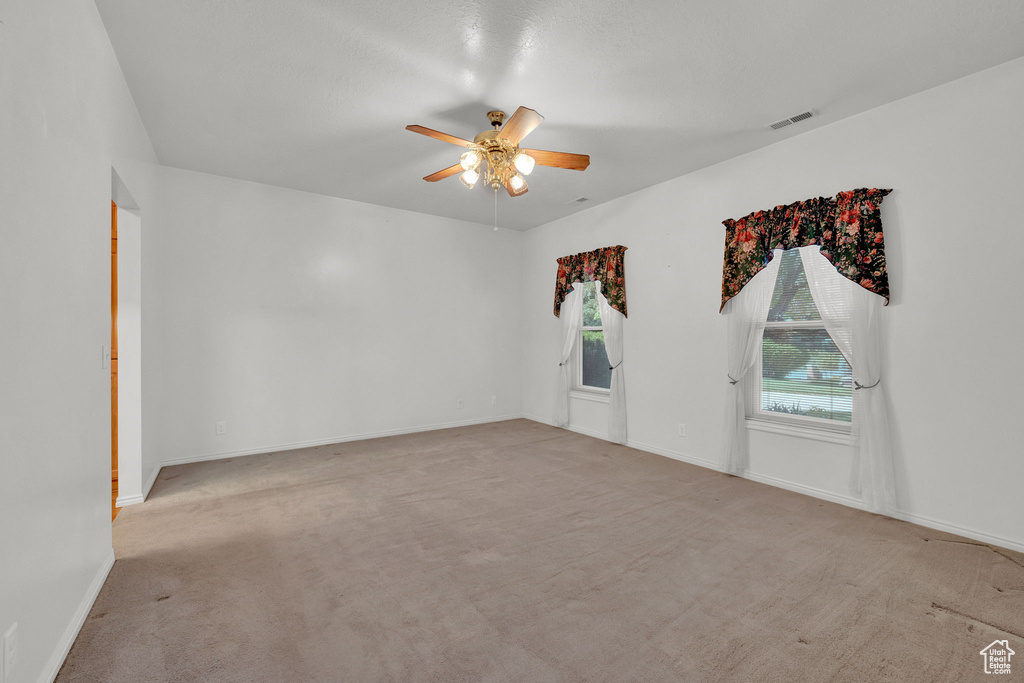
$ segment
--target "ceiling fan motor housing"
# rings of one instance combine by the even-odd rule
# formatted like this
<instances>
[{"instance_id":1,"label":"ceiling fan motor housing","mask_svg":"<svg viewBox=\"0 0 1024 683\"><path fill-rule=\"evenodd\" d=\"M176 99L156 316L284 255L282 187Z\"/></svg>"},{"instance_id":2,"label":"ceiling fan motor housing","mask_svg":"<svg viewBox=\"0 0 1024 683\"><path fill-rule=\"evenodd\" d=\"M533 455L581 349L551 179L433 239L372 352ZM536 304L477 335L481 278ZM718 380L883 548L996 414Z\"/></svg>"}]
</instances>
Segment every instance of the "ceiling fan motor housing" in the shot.
<instances>
[{"instance_id":1,"label":"ceiling fan motor housing","mask_svg":"<svg viewBox=\"0 0 1024 683\"><path fill-rule=\"evenodd\" d=\"M495 129L499 128L502 124L506 116L505 112L500 110L494 110L487 113L487 115L491 124Z\"/></svg>"}]
</instances>

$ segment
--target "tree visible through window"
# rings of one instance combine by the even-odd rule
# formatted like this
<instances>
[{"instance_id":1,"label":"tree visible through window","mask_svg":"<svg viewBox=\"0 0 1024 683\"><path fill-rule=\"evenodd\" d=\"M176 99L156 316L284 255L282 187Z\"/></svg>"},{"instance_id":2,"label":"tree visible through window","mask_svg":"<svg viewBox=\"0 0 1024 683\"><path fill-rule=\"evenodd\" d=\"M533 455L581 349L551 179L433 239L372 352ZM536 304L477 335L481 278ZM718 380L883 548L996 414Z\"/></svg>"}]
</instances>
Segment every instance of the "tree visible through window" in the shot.
<instances>
[{"instance_id":1,"label":"tree visible through window","mask_svg":"<svg viewBox=\"0 0 1024 683\"><path fill-rule=\"evenodd\" d=\"M583 299L582 314L583 319L578 346L579 352L578 383L581 388L606 390L610 388L611 380L611 372L605 348L604 335L596 283L592 281L582 284Z\"/></svg>"},{"instance_id":2,"label":"tree visible through window","mask_svg":"<svg viewBox=\"0 0 1024 683\"><path fill-rule=\"evenodd\" d=\"M829 421L837 426L850 423L852 418L852 373L849 365L826 330L809 290L799 249L783 251L781 262L762 341L761 370L753 407L757 417L791 416L803 421L807 419Z\"/></svg>"}]
</instances>

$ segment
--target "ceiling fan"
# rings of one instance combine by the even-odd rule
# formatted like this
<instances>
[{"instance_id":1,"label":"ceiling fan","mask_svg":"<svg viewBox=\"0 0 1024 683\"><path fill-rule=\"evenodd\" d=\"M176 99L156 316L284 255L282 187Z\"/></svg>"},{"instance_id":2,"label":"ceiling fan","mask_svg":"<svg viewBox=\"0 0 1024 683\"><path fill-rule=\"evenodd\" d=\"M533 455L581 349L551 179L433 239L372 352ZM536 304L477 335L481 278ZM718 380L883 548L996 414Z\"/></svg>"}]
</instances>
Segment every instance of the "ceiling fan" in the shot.
<instances>
[{"instance_id":1,"label":"ceiling fan","mask_svg":"<svg viewBox=\"0 0 1024 683\"><path fill-rule=\"evenodd\" d=\"M516 197L524 194L529 190L524 176L531 174L535 164L573 170L584 170L589 166L590 160L588 155L519 148L519 143L541 123L542 116L532 109L520 106L506 122L504 111L490 111L487 115L494 129L482 132L471 141L417 125L408 125L407 130L468 148L462 155L459 163L425 177L427 182L434 182L462 172L460 179L467 187L472 188L481 176L480 167L484 165L484 183L495 189L504 186L510 196Z\"/></svg>"}]
</instances>

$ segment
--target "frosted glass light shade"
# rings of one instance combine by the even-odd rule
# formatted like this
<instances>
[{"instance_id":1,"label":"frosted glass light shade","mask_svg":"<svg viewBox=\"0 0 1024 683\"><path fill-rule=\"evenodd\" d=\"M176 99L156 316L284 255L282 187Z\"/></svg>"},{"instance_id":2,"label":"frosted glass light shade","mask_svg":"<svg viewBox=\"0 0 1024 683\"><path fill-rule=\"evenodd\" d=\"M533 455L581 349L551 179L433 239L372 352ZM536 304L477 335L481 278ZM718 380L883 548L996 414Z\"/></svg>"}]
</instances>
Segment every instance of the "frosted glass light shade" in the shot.
<instances>
[{"instance_id":1,"label":"frosted glass light shade","mask_svg":"<svg viewBox=\"0 0 1024 683\"><path fill-rule=\"evenodd\" d=\"M509 183L513 190L517 192L521 191L526 185L526 181L521 175L517 174L510 178Z\"/></svg>"},{"instance_id":2,"label":"frosted glass light shade","mask_svg":"<svg viewBox=\"0 0 1024 683\"><path fill-rule=\"evenodd\" d=\"M530 175L535 165L535 159L529 155L523 152L519 152L514 159L514 164L517 170L524 176Z\"/></svg>"},{"instance_id":3,"label":"frosted glass light shade","mask_svg":"<svg viewBox=\"0 0 1024 683\"><path fill-rule=\"evenodd\" d=\"M460 176L460 180L466 187L471 189L475 184L479 177L479 175L476 171L472 169L468 169Z\"/></svg>"},{"instance_id":4,"label":"frosted glass light shade","mask_svg":"<svg viewBox=\"0 0 1024 683\"><path fill-rule=\"evenodd\" d=\"M463 169L467 170L475 170L479 165L481 160L479 154L473 150L468 151L461 155L460 163Z\"/></svg>"}]
</instances>

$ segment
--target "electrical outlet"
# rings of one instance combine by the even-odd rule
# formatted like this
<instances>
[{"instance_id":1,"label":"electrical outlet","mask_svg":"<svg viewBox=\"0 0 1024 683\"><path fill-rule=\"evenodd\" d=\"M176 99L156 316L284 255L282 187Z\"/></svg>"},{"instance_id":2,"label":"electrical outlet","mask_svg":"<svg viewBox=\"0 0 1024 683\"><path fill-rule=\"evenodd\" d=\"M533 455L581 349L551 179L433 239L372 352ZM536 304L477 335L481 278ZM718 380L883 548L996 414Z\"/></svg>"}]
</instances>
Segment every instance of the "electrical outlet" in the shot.
<instances>
[{"instance_id":1,"label":"electrical outlet","mask_svg":"<svg viewBox=\"0 0 1024 683\"><path fill-rule=\"evenodd\" d=\"M458 399L457 402L457 408L461 410L462 409L464 409L465 405L464 400L462 399Z\"/></svg>"},{"instance_id":2,"label":"electrical outlet","mask_svg":"<svg viewBox=\"0 0 1024 683\"><path fill-rule=\"evenodd\" d=\"M218 435L222 435L226 434L226 421L218 421L215 426L216 434Z\"/></svg>"},{"instance_id":3,"label":"electrical outlet","mask_svg":"<svg viewBox=\"0 0 1024 683\"><path fill-rule=\"evenodd\" d=\"M497 396L492 396L491 399L491 404L492 406L496 406L497 404Z\"/></svg>"},{"instance_id":4,"label":"electrical outlet","mask_svg":"<svg viewBox=\"0 0 1024 683\"><path fill-rule=\"evenodd\" d=\"M14 623L8 630L4 636L3 641L3 681L7 681L11 677L13 668L17 662L17 623Z\"/></svg>"},{"instance_id":5,"label":"electrical outlet","mask_svg":"<svg viewBox=\"0 0 1024 683\"><path fill-rule=\"evenodd\" d=\"M687 436L685 423L679 423L678 426L678 435L681 437L685 437Z\"/></svg>"}]
</instances>

